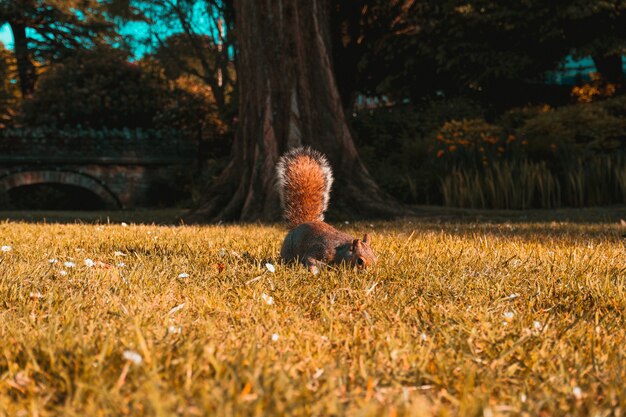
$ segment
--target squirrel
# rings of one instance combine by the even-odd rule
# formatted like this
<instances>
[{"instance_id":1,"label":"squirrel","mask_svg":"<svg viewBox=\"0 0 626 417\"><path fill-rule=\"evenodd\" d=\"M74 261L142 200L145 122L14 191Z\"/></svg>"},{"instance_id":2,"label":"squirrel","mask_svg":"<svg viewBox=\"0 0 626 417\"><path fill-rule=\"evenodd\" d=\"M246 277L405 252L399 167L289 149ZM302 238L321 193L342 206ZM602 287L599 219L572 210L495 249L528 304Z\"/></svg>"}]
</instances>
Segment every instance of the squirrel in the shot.
<instances>
[{"instance_id":1,"label":"squirrel","mask_svg":"<svg viewBox=\"0 0 626 417\"><path fill-rule=\"evenodd\" d=\"M349 235L338 230L324 221L324 213L328 206L333 176L331 168L325 156L321 153L308 147L300 147L291 150L281 157L277 165L277 187L283 212L290 229L284 240L281 251L281 258L286 262L299 261L310 271L316 273L320 265L344 263L363 270L376 264L377 258L371 248L371 237L366 233L362 239L354 239Z\"/></svg>"}]
</instances>

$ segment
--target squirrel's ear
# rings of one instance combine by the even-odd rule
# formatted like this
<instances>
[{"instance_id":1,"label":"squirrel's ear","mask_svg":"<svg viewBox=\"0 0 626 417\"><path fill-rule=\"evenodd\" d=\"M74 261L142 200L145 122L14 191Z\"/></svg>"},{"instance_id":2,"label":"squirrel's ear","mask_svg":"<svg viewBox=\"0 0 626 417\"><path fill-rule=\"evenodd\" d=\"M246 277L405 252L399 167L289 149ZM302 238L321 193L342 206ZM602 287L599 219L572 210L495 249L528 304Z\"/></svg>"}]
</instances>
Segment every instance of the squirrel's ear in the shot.
<instances>
[{"instance_id":1,"label":"squirrel's ear","mask_svg":"<svg viewBox=\"0 0 626 417\"><path fill-rule=\"evenodd\" d=\"M351 249L349 250L354 251L355 251L358 246L359 246L360 242L360 240L358 239L354 239L352 243Z\"/></svg>"},{"instance_id":2,"label":"squirrel's ear","mask_svg":"<svg viewBox=\"0 0 626 417\"><path fill-rule=\"evenodd\" d=\"M371 240L369 234L365 234L363 238L363 243L368 244L372 243L371 242Z\"/></svg>"}]
</instances>

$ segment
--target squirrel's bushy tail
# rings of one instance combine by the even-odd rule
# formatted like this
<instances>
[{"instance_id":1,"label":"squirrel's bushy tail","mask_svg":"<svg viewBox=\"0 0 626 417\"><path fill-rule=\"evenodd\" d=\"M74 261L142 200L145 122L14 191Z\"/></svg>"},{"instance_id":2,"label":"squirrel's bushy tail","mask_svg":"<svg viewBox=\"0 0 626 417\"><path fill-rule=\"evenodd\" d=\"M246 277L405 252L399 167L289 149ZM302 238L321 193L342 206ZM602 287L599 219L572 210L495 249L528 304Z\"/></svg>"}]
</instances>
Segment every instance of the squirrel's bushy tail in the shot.
<instances>
[{"instance_id":1,"label":"squirrel's bushy tail","mask_svg":"<svg viewBox=\"0 0 626 417\"><path fill-rule=\"evenodd\" d=\"M323 221L323 215L327 208L330 196L330 191L333 180L332 171L328 162L323 154L308 147L303 147L293 149L282 156L277 164L277 186L284 215L290 227L294 227L300 224L313 221Z\"/></svg>"}]
</instances>

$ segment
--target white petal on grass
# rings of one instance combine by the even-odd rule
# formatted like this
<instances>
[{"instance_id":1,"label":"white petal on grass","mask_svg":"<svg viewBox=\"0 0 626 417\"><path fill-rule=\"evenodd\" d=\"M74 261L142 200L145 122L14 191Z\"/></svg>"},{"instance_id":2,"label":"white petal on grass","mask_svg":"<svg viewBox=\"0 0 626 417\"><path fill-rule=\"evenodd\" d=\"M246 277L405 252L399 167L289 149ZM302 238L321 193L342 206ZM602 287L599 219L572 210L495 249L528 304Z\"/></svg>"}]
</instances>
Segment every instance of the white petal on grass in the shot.
<instances>
[{"instance_id":1,"label":"white petal on grass","mask_svg":"<svg viewBox=\"0 0 626 417\"><path fill-rule=\"evenodd\" d=\"M261 297L265 303L269 305L273 305L274 304L274 300L272 296L266 295L268 294L263 293Z\"/></svg>"},{"instance_id":2,"label":"white petal on grass","mask_svg":"<svg viewBox=\"0 0 626 417\"><path fill-rule=\"evenodd\" d=\"M43 298L42 293L38 291L34 292L30 292L30 294L29 295L31 299L39 299Z\"/></svg>"},{"instance_id":3,"label":"white petal on grass","mask_svg":"<svg viewBox=\"0 0 626 417\"><path fill-rule=\"evenodd\" d=\"M57 259L53 258L51 259L50 259L47 261L51 264L54 264L58 262Z\"/></svg>"},{"instance_id":4,"label":"white petal on grass","mask_svg":"<svg viewBox=\"0 0 626 417\"><path fill-rule=\"evenodd\" d=\"M59 273L60 275L65 276L67 275L67 271L63 270L60 270Z\"/></svg>"},{"instance_id":5,"label":"white petal on grass","mask_svg":"<svg viewBox=\"0 0 626 417\"><path fill-rule=\"evenodd\" d=\"M119 256L123 257L127 256L126 254L120 251L115 251L114 254L114 256Z\"/></svg>"},{"instance_id":6,"label":"white petal on grass","mask_svg":"<svg viewBox=\"0 0 626 417\"><path fill-rule=\"evenodd\" d=\"M513 293L509 295L508 298L509 299L511 300L519 297L520 295L517 293Z\"/></svg>"},{"instance_id":7,"label":"white petal on grass","mask_svg":"<svg viewBox=\"0 0 626 417\"><path fill-rule=\"evenodd\" d=\"M185 303L181 303L173 308L168 312L168 316L169 315L173 314L183 309L185 305Z\"/></svg>"},{"instance_id":8,"label":"white petal on grass","mask_svg":"<svg viewBox=\"0 0 626 417\"><path fill-rule=\"evenodd\" d=\"M123 262L119 262L115 265L118 267L122 268L126 266L127 265Z\"/></svg>"},{"instance_id":9,"label":"white petal on grass","mask_svg":"<svg viewBox=\"0 0 626 417\"><path fill-rule=\"evenodd\" d=\"M91 259L88 258L84 260L85 266L89 267L93 267L95 263L93 263L95 262Z\"/></svg>"},{"instance_id":10,"label":"white petal on grass","mask_svg":"<svg viewBox=\"0 0 626 417\"><path fill-rule=\"evenodd\" d=\"M508 311L503 313L504 318L508 321L511 321L514 317L514 313L510 311Z\"/></svg>"},{"instance_id":11,"label":"white petal on grass","mask_svg":"<svg viewBox=\"0 0 626 417\"><path fill-rule=\"evenodd\" d=\"M273 341L277 341L279 338L279 334L277 333L273 333L271 337L272 342Z\"/></svg>"},{"instance_id":12,"label":"white petal on grass","mask_svg":"<svg viewBox=\"0 0 626 417\"><path fill-rule=\"evenodd\" d=\"M141 364L143 359L141 355L139 353L129 350L125 350L123 353L123 357L124 359L134 363L135 365L139 365Z\"/></svg>"},{"instance_id":13,"label":"white petal on grass","mask_svg":"<svg viewBox=\"0 0 626 417\"><path fill-rule=\"evenodd\" d=\"M426 341L428 337L427 337L426 333L422 333L420 337L422 341Z\"/></svg>"},{"instance_id":14,"label":"white petal on grass","mask_svg":"<svg viewBox=\"0 0 626 417\"><path fill-rule=\"evenodd\" d=\"M583 393L581 388L577 386L576 386L572 389L572 393L577 400L578 400L582 399Z\"/></svg>"},{"instance_id":15,"label":"white petal on grass","mask_svg":"<svg viewBox=\"0 0 626 417\"><path fill-rule=\"evenodd\" d=\"M173 325L168 327L168 332L172 334L179 334L182 332L182 328L179 326L173 326Z\"/></svg>"},{"instance_id":16,"label":"white petal on grass","mask_svg":"<svg viewBox=\"0 0 626 417\"><path fill-rule=\"evenodd\" d=\"M12 247L7 245L3 245L0 249L3 252L8 252L12 250Z\"/></svg>"},{"instance_id":17,"label":"white petal on grass","mask_svg":"<svg viewBox=\"0 0 626 417\"><path fill-rule=\"evenodd\" d=\"M543 327L541 323L542 322L537 321L534 321L533 324L533 328L538 331L542 329Z\"/></svg>"},{"instance_id":18,"label":"white petal on grass","mask_svg":"<svg viewBox=\"0 0 626 417\"><path fill-rule=\"evenodd\" d=\"M270 263L266 263L265 266L269 272L274 273L275 271L276 270L274 265Z\"/></svg>"},{"instance_id":19,"label":"white petal on grass","mask_svg":"<svg viewBox=\"0 0 626 417\"><path fill-rule=\"evenodd\" d=\"M319 268L317 266L313 265L310 269L313 275L318 275L320 272Z\"/></svg>"},{"instance_id":20,"label":"white petal on grass","mask_svg":"<svg viewBox=\"0 0 626 417\"><path fill-rule=\"evenodd\" d=\"M189 276L189 274L187 273L180 273L178 276L178 278L185 279L183 278L188 278Z\"/></svg>"},{"instance_id":21,"label":"white petal on grass","mask_svg":"<svg viewBox=\"0 0 626 417\"><path fill-rule=\"evenodd\" d=\"M126 227L129 225L127 223L123 222L121 224L122 227Z\"/></svg>"},{"instance_id":22,"label":"white petal on grass","mask_svg":"<svg viewBox=\"0 0 626 417\"><path fill-rule=\"evenodd\" d=\"M67 261L63 263L66 268L72 268L76 266L75 262Z\"/></svg>"}]
</instances>

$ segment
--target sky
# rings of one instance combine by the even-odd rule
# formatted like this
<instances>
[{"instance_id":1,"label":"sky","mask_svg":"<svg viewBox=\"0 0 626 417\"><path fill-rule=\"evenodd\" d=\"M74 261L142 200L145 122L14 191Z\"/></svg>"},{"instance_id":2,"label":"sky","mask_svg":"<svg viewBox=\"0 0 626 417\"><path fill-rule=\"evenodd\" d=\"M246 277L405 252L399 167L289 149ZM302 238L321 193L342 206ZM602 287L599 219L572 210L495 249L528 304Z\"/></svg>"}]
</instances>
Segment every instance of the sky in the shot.
<instances>
[{"instance_id":1,"label":"sky","mask_svg":"<svg viewBox=\"0 0 626 417\"><path fill-rule=\"evenodd\" d=\"M158 24L153 25L143 22L130 22L123 25L120 30L121 36L133 38L130 44L134 58L139 59L154 48L155 39L151 38L153 34L157 33L162 40L171 35L183 31L177 22L169 22L166 24ZM198 33L210 33L212 29L206 11L199 1L192 11L192 28ZM12 49L13 39L9 25L5 24L0 29L0 42L10 49ZM149 12L146 13L150 16Z\"/></svg>"},{"instance_id":2,"label":"sky","mask_svg":"<svg viewBox=\"0 0 626 417\"><path fill-rule=\"evenodd\" d=\"M145 40L149 35L149 29L147 24L143 23L129 23L122 29L121 33L124 35L130 35L134 36L139 40ZM9 49L13 49L13 37L9 25L5 23L0 29L0 41ZM150 52L145 44L139 42L135 45L133 45L133 52L136 58L141 58L145 53ZM178 32L175 30L168 30L169 33L159 33L160 35L165 37L169 34Z\"/></svg>"},{"instance_id":3,"label":"sky","mask_svg":"<svg viewBox=\"0 0 626 417\"><path fill-rule=\"evenodd\" d=\"M6 47L12 47L13 39L12 35L11 34L10 29L8 24L4 24L0 29L0 42L4 43Z\"/></svg>"}]
</instances>

